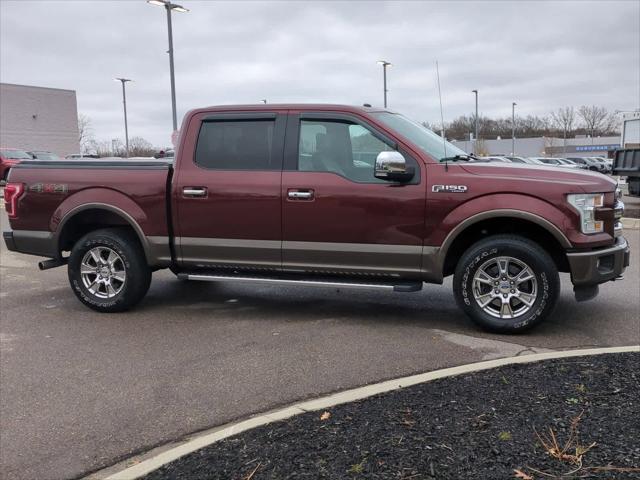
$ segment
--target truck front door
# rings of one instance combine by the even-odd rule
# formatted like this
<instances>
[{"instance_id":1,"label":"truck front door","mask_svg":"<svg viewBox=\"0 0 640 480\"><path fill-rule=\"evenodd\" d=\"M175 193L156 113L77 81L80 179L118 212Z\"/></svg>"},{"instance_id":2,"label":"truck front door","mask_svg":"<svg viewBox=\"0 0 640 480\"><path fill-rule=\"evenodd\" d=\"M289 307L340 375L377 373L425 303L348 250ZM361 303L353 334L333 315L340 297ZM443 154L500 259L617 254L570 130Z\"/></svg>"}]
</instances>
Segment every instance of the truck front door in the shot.
<instances>
[{"instance_id":1,"label":"truck front door","mask_svg":"<svg viewBox=\"0 0 640 480\"><path fill-rule=\"evenodd\" d=\"M173 185L174 220L176 256L183 267L202 268L237 268L281 270L281 176L286 113L260 111L252 113L217 113L196 115L189 123Z\"/></svg>"},{"instance_id":2,"label":"truck front door","mask_svg":"<svg viewBox=\"0 0 640 480\"><path fill-rule=\"evenodd\" d=\"M425 174L419 163L406 152L401 150L408 163L415 168L415 176L410 182L402 183L383 180L374 177L375 160L379 152L395 149L394 142L365 121L354 115L319 113L289 114L286 140L284 169L282 178L283 244L283 269L289 271L324 272L330 274L355 274L397 276L419 276L420 272L425 216Z\"/></svg>"}]
</instances>

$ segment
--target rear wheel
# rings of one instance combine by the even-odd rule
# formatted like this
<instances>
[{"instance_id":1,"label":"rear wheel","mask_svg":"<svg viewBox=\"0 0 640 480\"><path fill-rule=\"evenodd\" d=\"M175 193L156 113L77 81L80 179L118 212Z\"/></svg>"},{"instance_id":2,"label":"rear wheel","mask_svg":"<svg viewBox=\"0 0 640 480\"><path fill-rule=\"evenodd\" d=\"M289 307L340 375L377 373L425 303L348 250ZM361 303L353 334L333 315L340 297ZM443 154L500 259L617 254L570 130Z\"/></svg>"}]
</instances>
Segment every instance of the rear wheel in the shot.
<instances>
[{"instance_id":1,"label":"rear wheel","mask_svg":"<svg viewBox=\"0 0 640 480\"><path fill-rule=\"evenodd\" d=\"M560 285L558 272L554 262L546 251L533 242L517 236L501 235L490 237L475 244L465 253L457 266L454 278L454 291L458 304L473 321L488 331L508 333L517 333L529 329L543 321L554 309L559 295Z\"/></svg>"},{"instance_id":2,"label":"rear wheel","mask_svg":"<svg viewBox=\"0 0 640 480\"><path fill-rule=\"evenodd\" d=\"M118 312L130 309L144 297L149 287L151 278L151 270L147 265L145 256L136 236L126 230L113 228L94 231L81 238L73 247L68 264L68 276L72 289L81 302L94 310L102 312Z\"/></svg>"}]
</instances>

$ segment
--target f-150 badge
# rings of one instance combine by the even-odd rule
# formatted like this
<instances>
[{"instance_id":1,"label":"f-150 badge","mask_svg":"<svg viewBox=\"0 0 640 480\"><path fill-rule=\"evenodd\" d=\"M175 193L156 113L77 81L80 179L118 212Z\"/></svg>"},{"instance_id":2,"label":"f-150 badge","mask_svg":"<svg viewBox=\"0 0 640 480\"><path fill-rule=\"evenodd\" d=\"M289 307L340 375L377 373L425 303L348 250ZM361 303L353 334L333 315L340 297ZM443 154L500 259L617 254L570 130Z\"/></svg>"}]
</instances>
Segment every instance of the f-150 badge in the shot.
<instances>
[{"instance_id":1,"label":"f-150 badge","mask_svg":"<svg viewBox=\"0 0 640 480\"><path fill-rule=\"evenodd\" d=\"M433 185L432 191L436 193L465 193L468 191L468 187L465 185Z\"/></svg>"}]
</instances>

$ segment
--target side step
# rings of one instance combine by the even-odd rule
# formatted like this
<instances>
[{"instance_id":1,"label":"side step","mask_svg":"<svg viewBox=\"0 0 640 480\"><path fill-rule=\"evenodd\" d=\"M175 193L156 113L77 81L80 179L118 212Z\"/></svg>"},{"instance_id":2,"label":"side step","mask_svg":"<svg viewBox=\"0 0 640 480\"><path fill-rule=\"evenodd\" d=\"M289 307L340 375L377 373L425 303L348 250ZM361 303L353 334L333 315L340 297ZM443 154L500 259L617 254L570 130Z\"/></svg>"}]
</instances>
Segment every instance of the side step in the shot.
<instances>
[{"instance_id":1,"label":"side step","mask_svg":"<svg viewBox=\"0 0 640 480\"><path fill-rule=\"evenodd\" d=\"M205 272L191 273L182 272L177 274L178 278L184 280L209 281L231 281L245 283L256 283L280 285L301 285L322 287L345 288L381 289L398 292L412 292L421 291L424 282L416 281L394 282L393 279L377 280L365 280L345 278L304 277L288 276L231 275L227 274L210 274Z\"/></svg>"}]
</instances>

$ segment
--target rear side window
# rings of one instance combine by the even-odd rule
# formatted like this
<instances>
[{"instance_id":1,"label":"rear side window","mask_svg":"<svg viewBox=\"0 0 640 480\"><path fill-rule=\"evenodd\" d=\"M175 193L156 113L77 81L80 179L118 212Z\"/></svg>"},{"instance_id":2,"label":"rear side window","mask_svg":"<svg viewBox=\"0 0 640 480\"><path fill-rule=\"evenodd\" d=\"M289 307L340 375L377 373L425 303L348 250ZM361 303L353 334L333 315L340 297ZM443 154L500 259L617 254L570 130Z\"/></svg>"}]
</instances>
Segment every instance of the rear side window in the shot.
<instances>
[{"instance_id":1,"label":"rear side window","mask_svg":"<svg viewBox=\"0 0 640 480\"><path fill-rule=\"evenodd\" d=\"M195 163L202 167L209 169L228 170L280 170L280 164L274 159L273 152L274 128L275 124L274 120L236 120L232 121L206 121L202 123L198 138L195 155Z\"/></svg>"}]
</instances>

